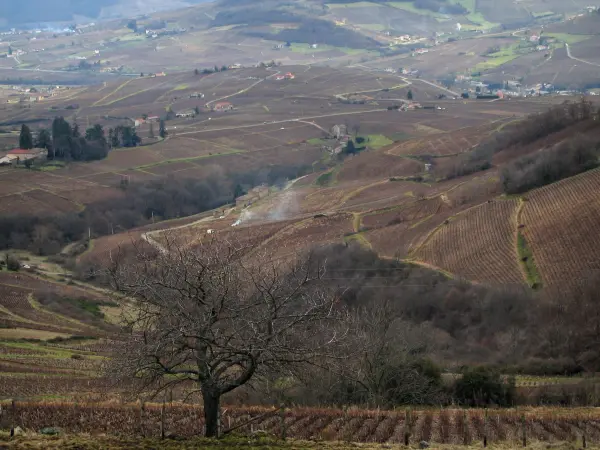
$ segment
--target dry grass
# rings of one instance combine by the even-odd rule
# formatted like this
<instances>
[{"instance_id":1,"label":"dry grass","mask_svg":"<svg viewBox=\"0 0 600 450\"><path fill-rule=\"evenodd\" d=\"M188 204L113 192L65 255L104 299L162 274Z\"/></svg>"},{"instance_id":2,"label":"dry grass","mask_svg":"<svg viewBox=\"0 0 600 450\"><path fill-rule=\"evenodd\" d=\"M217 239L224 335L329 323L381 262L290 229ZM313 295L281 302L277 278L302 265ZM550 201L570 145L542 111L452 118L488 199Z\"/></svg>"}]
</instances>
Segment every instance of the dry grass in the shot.
<instances>
[{"instance_id":1,"label":"dry grass","mask_svg":"<svg viewBox=\"0 0 600 450\"><path fill-rule=\"evenodd\" d=\"M0 328L0 339L31 339L46 340L53 339L58 337L65 338L70 337L70 335L63 333L39 330L20 328Z\"/></svg>"}]
</instances>

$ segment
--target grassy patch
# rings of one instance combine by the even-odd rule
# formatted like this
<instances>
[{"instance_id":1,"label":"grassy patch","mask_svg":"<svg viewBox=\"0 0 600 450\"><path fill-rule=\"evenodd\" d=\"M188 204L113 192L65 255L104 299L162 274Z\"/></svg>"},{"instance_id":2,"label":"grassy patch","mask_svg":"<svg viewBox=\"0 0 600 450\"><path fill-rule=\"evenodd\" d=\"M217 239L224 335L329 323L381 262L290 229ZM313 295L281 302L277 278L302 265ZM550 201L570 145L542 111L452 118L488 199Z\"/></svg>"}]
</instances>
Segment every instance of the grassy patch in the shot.
<instances>
[{"instance_id":1,"label":"grassy patch","mask_svg":"<svg viewBox=\"0 0 600 450\"><path fill-rule=\"evenodd\" d=\"M70 335L62 333L39 330L30 329L24 328L0 328L0 339L10 339L8 340L17 339L27 339L50 340L58 338L62 338L66 339L70 337Z\"/></svg>"},{"instance_id":2,"label":"grassy patch","mask_svg":"<svg viewBox=\"0 0 600 450\"><path fill-rule=\"evenodd\" d=\"M136 170L144 171L146 169L170 164L174 163L185 162L193 162L197 160L227 155L243 153L246 151L242 150L236 149L232 149L229 151L221 152L213 154L198 156L199 157L182 158L178 158L170 159L158 162L140 166L135 167L135 171Z\"/></svg>"},{"instance_id":3,"label":"grassy patch","mask_svg":"<svg viewBox=\"0 0 600 450\"><path fill-rule=\"evenodd\" d=\"M592 37L589 35L581 35L562 33L545 33L544 36L547 37L551 37L557 39L558 41L566 43L570 45L575 44L589 39Z\"/></svg>"},{"instance_id":4,"label":"grassy patch","mask_svg":"<svg viewBox=\"0 0 600 450\"><path fill-rule=\"evenodd\" d=\"M533 254L527 245L527 242L523 234L519 231L517 238L517 243L518 255L526 273L527 281L531 288L536 289L540 289L542 286L542 281L534 261Z\"/></svg>"},{"instance_id":5,"label":"grassy patch","mask_svg":"<svg viewBox=\"0 0 600 450\"><path fill-rule=\"evenodd\" d=\"M517 54L507 54L507 55L491 58L483 62L479 63L475 66L475 70L483 70L492 68L496 68L509 62L521 56Z\"/></svg>"},{"instance_id":6,"label":"grassy patch","mask_svg":"<svg viewBox=\"0 0 600 450\"><path fill-rule=\"evenodd\" d=\"M315 184L322 187L330 185L333 182L334 178L334 171L332 170L321 175L315 180Z\"/></svg>"},{"instance_id":7,"label":"grassy patch","mask_svg":"<svg viewBox=\"0 0 600 450\"><path fill-rule=\"evenodd\" d=\"M363 136L365 139L365 143L367 147L374 149L378 149L392 144L395 142L385 136L380 134L372 135Z\"/></svg>"},{"instance_id":8,"label":"grassy patch","mask_svg":"<svg viewBox=\"0 0 600 450\"><path fill-rule=\"evenodd\" d=\"M319 138L310 138L312 139L308 139L307 142L308 143L315 146L319 146L328 145L332 143L332 141L330 140Z\"/></svg>"},{"instance_id":9,"label":"grassy patch","mask_svg":"<svg viewBox=\"0 0 600 450\"><path fill-rule=\"evenodd\" d=\"M35 169L41 171L52 171L66 167L67 163L64 161L53 160L51 161L47 161L41 165L39 166L35 166Z\"/></svg>"},{"instance_id":10,"label":"grassy patch","mask_svg":"<svg viewBox=\"0 0 600 450\"><path fill-rule=\"evenodd\" d=\"M450 16L436 12L426 9L420 9L415 6L413 2L390 2L386 4L397 9L403 10L411 13L416 14L428 16L435 18L441 21L451 20Z\"/></svg>"}]
</instances>

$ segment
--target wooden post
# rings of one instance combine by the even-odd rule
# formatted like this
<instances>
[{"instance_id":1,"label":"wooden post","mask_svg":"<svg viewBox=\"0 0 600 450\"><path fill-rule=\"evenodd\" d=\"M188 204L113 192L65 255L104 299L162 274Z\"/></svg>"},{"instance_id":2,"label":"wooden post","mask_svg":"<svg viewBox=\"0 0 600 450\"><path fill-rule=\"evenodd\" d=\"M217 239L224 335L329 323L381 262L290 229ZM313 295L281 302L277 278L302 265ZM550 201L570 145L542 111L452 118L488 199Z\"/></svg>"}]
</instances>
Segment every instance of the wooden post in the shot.
<instances>
[{"instance_id":1,"label":"wooden post","mask_svg":"<svg viewBox=\"0 0 600 450\"><path fill-rule=\"evenodd\" d=\"M463 424L463 445L467 446L468 445L469 445L468 441L467 424L467 414L466 410L463 410L463 416L462 420Z\"/></svg>"},{"instance_id":2,"label":"wooden post","mask_svg":"<svg viewBox=\"0 0 600 450\"><path fill-rule=\"evenodd\" d=\"M522 443L523 447L526 447L527 445L527 438L526 423L525 414L522 414L521 420L522 426Z\"/></svg>"},{"instance_id":3,"label":"wooden post","mask_svg":"<svg viewBox=\"0 0 600 450\"><path fill-rule=\"evenodd\" d=\"M160 421L161 419L160 428L161 440L165 440L165 400L163 397L163 401L161 406Z\"/></svg>"},{"instance_id":4,"label":"wooden post","mask_svg":"<svg viewBox=\"0 0 600 450\"><path fill-rule=\"evenodd\" d=\"M11 400L11 423L10 438L14 437L15 433L15 431L16 425L15 427L16 419L16 402L15 400Z\"/></svg>"},{"instance_id":5,"label":"wooden post","mask_svg":"<svg viewBox=\"0 0 600 450\"><path fill-rule=\"evenodd\" d=\"M143 438L144 436L144 430L143 425L144 413L145 405L143 400L140 400L139 407L139 433Z\"/></svg>"},{"instance_id":6,"label":"wooden post","mask_svg":"<svg viewBox=\"0 0 600 450\"><path fill-rule=\"evenodd\" d=\"M412 420L411 416L411 412L410 408L407 408L405 414L405 428L404 439L404 443L405 447L410 445L411 425L411 420Z\"/></svg>"},{"instance_id":7,"label":"wooden post","mask_svg":"<svg viewBox=\"0 0 600 450\"><path fill-rule=\"evenodd\" d=\"M344 411L344 423L347 429L346 434L345 432L344 438L345 442L350 442L351 438L349 424L349 417L348 410L347 406L344 406L343 413Z\"/></svg>"},{"instance_id":8,"label":"wooden post","mask_svg":"<svg viewBox=\"0 0 600 450\"><path fill-rule=\"evenodd\" d=\"M279 414L280 416L280 424L281 440L285 441L287 437L287 433L285 421L285 409L284 405L281 405Z\"/></svg>"},{"instance_id":9,"label":"wooden post","mask_svg":"<svg viewBox=\"0 0 600 450\"><path fill-rule=\"evenodd\" d=\"M487 447L488 441L488 410L486 407L485 411L484 420L484 427L483 446L486 447Z\"/></svg>"}]
</instances>

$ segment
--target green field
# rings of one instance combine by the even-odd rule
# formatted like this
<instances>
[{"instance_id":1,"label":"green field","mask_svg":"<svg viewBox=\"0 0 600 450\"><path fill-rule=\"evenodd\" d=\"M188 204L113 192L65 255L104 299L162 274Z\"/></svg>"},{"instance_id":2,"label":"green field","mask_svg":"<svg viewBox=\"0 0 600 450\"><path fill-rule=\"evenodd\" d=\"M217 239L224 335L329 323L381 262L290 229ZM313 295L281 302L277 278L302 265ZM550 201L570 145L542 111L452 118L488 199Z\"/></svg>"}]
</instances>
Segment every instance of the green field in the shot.
<instances>
[{"instance_id":1,"label":"green field","mask_svg":"<svg viewBox=\"0 0 600 450\"><path fill-rule=\"evenodd\" d=\"M376 135L372 135L362 136L365 140L365 145L372 149L377 149L393 144L394 142L385 136L380 134Z\"/></svg>"},{"instance_id":2,"label":"green field","mask_svg":"<svg viewBox=\"0 0 600 450\"><path fill-rule=\"evenodd\" d=\"M521 56L517 54L508 54L508 55L492 58L489 59L483 62L479 63L475 66L475 70L480 70L491 69L496 68L513 60Z\"/></svg>"}]
</instances>

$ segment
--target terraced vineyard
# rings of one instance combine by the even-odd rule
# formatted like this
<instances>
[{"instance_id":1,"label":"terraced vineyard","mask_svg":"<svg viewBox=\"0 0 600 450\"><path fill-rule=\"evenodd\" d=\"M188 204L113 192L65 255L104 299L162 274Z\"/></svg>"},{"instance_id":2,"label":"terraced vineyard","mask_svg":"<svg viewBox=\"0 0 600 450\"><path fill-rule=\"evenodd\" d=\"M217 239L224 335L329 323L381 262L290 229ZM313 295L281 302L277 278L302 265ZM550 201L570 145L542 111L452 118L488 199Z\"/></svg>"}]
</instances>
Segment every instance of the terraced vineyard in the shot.
<instances>
[{"instance_id":1,"label":"terraced vineyard","mask_svg":"<svg viewBox=\"0 0 600 450\"><path fill-rule=\"evenodd\" d=\"M600 268L600 247L598 239L588 239L596 234L600 220L600 198L598 194L600 187L600 170L594 170L534 191L527 195L521 221L525 226L522 231L535 258L535 262L545 285L566 292L578 291L584 279Z\"/></svg>"},{"instance_id":2,"label":"terraced vineyard","mask_svg":"<svg viewBox=\"0 0 600 450\"><path fill-rule=\"evenodd\" d=\"M518 199L492 201L471 209L449 219L436 230L419 249L413 252L412 257L418 261L422 261L473 281L492 284L522 284L523 280L516 252L516 216Z\"/></svg>"},{"instance_id":3,"label":"terraced vineyard","mask_svg":"<svg viewBox=\"0 0 600 450\"><path fill-rule=\"evenodd\" d=\"M223 407L222 424L224 429L236 427L238 433L251 435L259 430L280 437L283 431L289 439L295 439L402 444L407 436L410 442L426 441L433 444L481 445L485 437L488 442L522 446L523 436L527 441L560 442L577 442L585 435L588 444L600 441L600 417L597 412L587 409L548 409L540 408L521 410L480 410L442 409L391 411L308 409L289 409L284 411L260 407ZM139 405L44 403L20 403L16 404L15 423L35 430L51 424L71 433L89 433L128 436L160 436L161 405L147 403L141 415ZM191 437L201 432L204 424L202 409L193 405L167 404L165 408L165 431L181 437Z\"/></svg>"}]
</instances>

